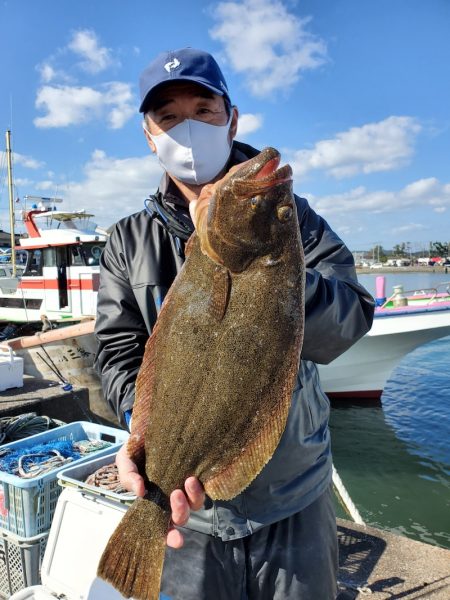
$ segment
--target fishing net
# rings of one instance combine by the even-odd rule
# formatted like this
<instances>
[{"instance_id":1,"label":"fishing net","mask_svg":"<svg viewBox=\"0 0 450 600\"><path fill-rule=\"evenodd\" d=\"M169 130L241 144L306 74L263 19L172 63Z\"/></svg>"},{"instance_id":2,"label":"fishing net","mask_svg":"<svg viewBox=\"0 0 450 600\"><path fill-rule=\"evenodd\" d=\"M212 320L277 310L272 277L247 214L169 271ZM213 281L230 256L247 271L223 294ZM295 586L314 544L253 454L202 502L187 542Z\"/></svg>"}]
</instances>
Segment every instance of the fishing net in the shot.
<instances>
[{"instance_id":1,"label":"fishing net","mask_svg":"<svg viewBox=\"0 0 450 600\"><path fill-rule=\"evenodd\" d=\"M112 443L98 440L82 440L73 442L69 441L52 440L48 442L40 444L36 444L13 449L4 448L0 450L0 471L1 471L24 478L36 477L68 463L78 459L85 455L102 449L111 445Z\"/></svg>"}]
</instances>

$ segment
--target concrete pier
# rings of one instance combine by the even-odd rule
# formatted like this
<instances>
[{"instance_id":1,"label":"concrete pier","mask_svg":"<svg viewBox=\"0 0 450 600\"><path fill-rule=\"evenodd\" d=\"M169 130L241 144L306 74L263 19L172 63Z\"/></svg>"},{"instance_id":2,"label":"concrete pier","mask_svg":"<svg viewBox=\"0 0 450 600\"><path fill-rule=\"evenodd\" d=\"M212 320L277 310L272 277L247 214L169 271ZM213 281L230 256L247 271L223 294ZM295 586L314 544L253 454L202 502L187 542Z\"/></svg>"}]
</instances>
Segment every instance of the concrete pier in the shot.
<instances>
[{"instance_id":1,"label":"concrete pier","mask_svg":"<svg viewBox=\"0 0 450 600\"><path fill-rule=\"evenodd\" d=\"M12 388L0 392L0 417L7 417L32 412L61 420L67 423L77 421L91 421L107 425L118 426L91 410L89 395L89 391L86 387L76 386L70 391L65 391L57 382L46 379L37 378L24 375L24 386L20 388Z\"/></svg>"},{"instance_id":2,"label":"concrete pier","mask_svg":"<svg viewBox=\"0 0 450 600\"><path fill-rule=\"evenodd\" d=\"M337 600L350 600L368 598L375 600L417 599L442 600L450 600L450 550L444 549L367 526L361 526L349 521L337 519L340 557L340 565L338 578L340 593Z\"/></svg>"}]
</instances>

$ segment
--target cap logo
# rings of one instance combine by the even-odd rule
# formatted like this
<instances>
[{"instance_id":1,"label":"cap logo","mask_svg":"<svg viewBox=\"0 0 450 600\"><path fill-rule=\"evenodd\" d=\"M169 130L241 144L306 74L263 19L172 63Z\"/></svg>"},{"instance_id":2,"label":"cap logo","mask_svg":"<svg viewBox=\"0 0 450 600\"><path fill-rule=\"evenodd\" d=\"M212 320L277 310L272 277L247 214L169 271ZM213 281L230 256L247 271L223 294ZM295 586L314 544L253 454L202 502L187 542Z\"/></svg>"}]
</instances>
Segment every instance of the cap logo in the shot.
<instances>
[{"instance_id":1,"label":"cap logo","mask_svg":"<svg viewBox=\"0 0 450 600\"><path fill-rule=\"evenodd\" d=\"M175 57L172 61L168 62L164 65L164 69L169 73L173 70L174 70L180 66L180 61L176 58Z\"/></svg>"}]
</instances>

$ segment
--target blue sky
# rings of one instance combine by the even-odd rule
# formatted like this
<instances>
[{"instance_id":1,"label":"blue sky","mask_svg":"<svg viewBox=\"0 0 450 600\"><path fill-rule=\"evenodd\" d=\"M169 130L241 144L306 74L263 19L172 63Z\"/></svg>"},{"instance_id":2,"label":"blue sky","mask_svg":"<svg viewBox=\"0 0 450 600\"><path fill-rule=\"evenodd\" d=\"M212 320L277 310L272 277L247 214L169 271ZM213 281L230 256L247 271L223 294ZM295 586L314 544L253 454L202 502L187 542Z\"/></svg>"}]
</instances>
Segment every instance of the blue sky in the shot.
<instances>
[{"instance_id":1,"label":"blue sky","mask_svg":"<svg viewBox=\"0 0 450 600\"><path fill-rule=\"evenodd\" d=\"M140 72L160 51L188 46L199 47L212 53L222 66L234 103L239 107L241 116L238 138L256 147L273 146L281 151L283 161L293 165L296 192L309 200L353 250L410 242L414 250L427 247L430 241L450 241L450 3L446 0L257 0L210 2L158 2L135 0L0 0L0 130L12 128L16 195L62 196L66 209L90 209L104 227L126 215L141 209L146 195L156 190L162 170L146 146L139 113L138 80ZM8 229L4 155L0 154L0 228Z\"/></svg>"}]
</instances>

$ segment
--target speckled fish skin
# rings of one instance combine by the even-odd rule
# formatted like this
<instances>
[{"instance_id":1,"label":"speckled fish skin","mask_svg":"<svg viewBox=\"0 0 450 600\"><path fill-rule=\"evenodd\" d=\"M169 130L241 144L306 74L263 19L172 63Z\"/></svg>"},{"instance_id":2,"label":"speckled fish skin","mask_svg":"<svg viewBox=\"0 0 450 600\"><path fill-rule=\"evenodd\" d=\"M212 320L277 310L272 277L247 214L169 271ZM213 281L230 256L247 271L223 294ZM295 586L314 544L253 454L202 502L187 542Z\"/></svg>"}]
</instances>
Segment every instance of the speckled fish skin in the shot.
<instances>
[{"instance_id":1,"label":"speckled fish skin","mask_svg":"<svg viewBox=\"0 0 450 600\"><path fill-rule=\"evenodd\" d=\"M168 497L175 488L182 488L188 476L197 475L212 499L231 499L247 487L270 459L284 430L299 362L304 326L304 261L296 210L292 192L291 170L288 165L278 169L279 152L268 148L216 184L206 187L199 200L194 218L196 230L188 244L186 261L170 290L148 343L138 377L131 435L127 447L130 458L145 466L149 492L146 497L135 502L112 537L100 563L99 574L118 588L123 595L154 600L158 598L166 535L170 519Z\"/></svg>"}]
</instances>

